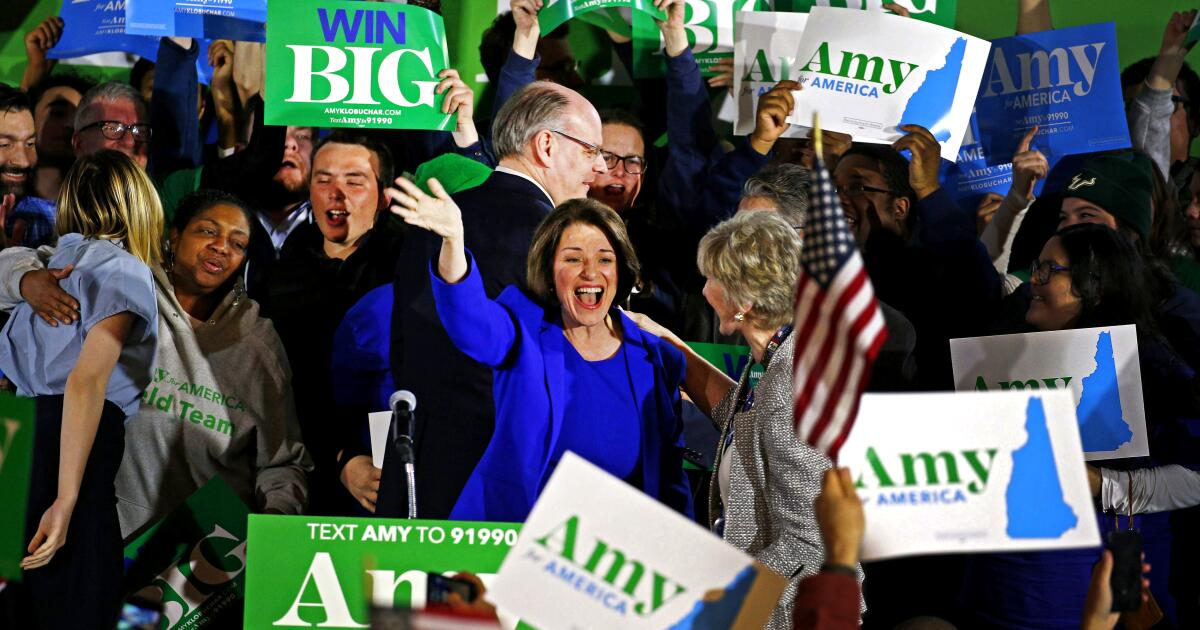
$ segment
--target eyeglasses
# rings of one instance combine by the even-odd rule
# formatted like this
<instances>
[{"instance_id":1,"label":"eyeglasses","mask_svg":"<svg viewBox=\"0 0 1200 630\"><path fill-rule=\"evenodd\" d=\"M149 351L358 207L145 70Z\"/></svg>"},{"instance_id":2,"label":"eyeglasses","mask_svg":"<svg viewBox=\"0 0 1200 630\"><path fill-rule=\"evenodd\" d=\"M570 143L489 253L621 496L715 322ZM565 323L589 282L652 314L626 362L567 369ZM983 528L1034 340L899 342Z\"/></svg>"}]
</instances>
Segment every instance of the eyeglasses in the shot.
<instances>
[{"instance_id":1,"label":"eyeglasses","mask_svg":"<svg viewBox=\"0 0 1200 630\"><path fill-rule=\"evenodd\" d=\"M152 127L148 124L139 124L127 125L119 121L104 120L92 123L79 129L79 133L98 126L106 139L118 141L124 138L127 132L132 134L134 141L138 143L144 143L149 142L152 136Z\"/></svg>"},{"instance_id":2,"label":"eyeglasses","mask_svg":"<svg viewBox=\"0 0 1200 630\"><path fill-rule=\"evenodd\" d=\"M1030 271L1032 280L1036 281L1037 284L1045 284L1049 281L1052 274L1058 272L1069 271L1071 267L1062 266L1052 262L1046 262L1034 260L1031 265Z\"/></svg>"},{"instance_id":3,"label":"eyeglasses","mask_svg":"<svg viewBox=\"0 0 1200 630\"><path fill-rule=\"evenodd\" d=\"M835 187L837 194L849 197L859 197L869 192L880 193L891 193L894 191L870 186L859 183L852 183L844 187Z\"/></svg>"},{"instance_id":4,"label":"eyeglasses","mask_svg":"<svg viewBox=\"0 0 1200 630\"><path fill-rule=\"evenodd\" d=\"M585 148L585 154L590 160L594 160L598 157L605 153L599 146L589 143L557 129L551 129L550 131L563 136L577 143ZM607 164L607 158L605 158L606 166Z\"/></svg>"},{"instance_id":5,"label":"eyeglasses","mask_svg":"<svg viewBox=\"0 0 1200 630\"><path fill-rule=\"evenodd\" d=\"M633 175L639 175L645 172L646 166L646 160L642 157L637 155L621 156L615 154L607 151L602 151L601 154L605 161L606 166L610 171L615 169L619 163L623 162L626 173Z\"/></svg>"}]
</instances>

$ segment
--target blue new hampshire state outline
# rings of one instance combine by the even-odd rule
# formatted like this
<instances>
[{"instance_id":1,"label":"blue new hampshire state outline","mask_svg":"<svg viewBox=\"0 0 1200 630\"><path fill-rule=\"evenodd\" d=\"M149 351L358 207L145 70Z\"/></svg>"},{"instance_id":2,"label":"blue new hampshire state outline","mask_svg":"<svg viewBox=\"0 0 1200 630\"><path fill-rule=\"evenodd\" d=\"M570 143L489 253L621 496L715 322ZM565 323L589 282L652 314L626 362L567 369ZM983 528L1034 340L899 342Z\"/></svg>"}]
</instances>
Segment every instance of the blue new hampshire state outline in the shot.
<instances>
[{"instance_id":1,"label":"blue new hampshire state outline","mask_svg":"<svg viewBox=\"0 0 1200 630\"><path fill-rule=\"evenodd\" d=\"M946 99L947 94L953 95L957 89L968 42L963 38L958 38L951 47L941 67L928 71L925 79L908 101L900 120L900 125L913 124L927 128L939 142L947 142L953 134L947 125L953 99Z\"/></svg>"},{"instance_id":2,"label":"blue new hampshire state outline","mask_svg":"<svg viewBox=\"0 0 1200 630\"><path fill-rule=\"evenodd\" d=\"M1027 403L1025 426L1027 441L1012 453L1013 468L1005 494L1007 518L1007 535L1011 538L1058 538L1078 524L1078 516L1065 500L1048 430L1044 407L1041 399L1033 395Z\"/></svg>"},{"instance_id":3,"label":"blue new hampshire state outline","mask_svg":"<svg viewBox=\"0 0 1200 630\"><path fill-rule=\"evenodd\" d=\"M1123 414L1119 390L1112 337L1110 331L1103 331L1098 334L1094 357L1096 369L1081 380L1081 396L1077 406L1077 413L1084 452L1115 451L1132 440L1133 432Z\"/></svg>"}]
</instances>

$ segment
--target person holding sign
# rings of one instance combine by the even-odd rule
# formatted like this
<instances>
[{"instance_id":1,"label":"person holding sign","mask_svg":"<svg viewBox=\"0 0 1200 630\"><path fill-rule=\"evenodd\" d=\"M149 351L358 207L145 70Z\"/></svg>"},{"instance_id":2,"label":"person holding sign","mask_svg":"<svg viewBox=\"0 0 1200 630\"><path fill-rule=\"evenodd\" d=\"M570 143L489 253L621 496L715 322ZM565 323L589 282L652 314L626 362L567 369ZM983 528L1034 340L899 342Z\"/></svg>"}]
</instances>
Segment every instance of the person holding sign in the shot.
<instances>
[{"instance_id":1,"label":"person holding sign","mask_svg":"<svg viewBox=\"0 0 1200 630\"><path fill-rule=\"evenodd\" d=\"M495 300L488 298L477 262L464 246L462 212L434 178L428 182L432 197L405 179L396 179L397 188L388 189L392 211L410 224L429 230L443 239L440 251L430 265L430 277L438 314L456 348L493 370L496 419L493 437L450 514L453 519L523 522L561 457L571 450L688 517L692 512L691 496L683 474L681 402L678 391L684 376L683 356L667 343L646 334L612 305L622 302L637 283L640 267L622 221L612 210L593 200L572 199L561 204L544 219L533 236L527 260L524 287L510 286Z\"/></svg>"},{"instance_id":2,"label":"person holding sign","mask_svg":"<svg viewBox=\"0 0 1200 630\"><path fill-rule=\"evenodd\" d=\"M79 159L66 176L58 202L58 248L50 263L56 268L77 268L64 282L68 291L80 297L79 318L71 325L48 326L29 304L19 305L0 334L0 368L24 396L36 396L36 436L25 529L30 540L22 567L37 619L43 628L89 627L104 628L115 625L121 593L122 551L114 484L124 448L124 421L138 411L141 394L150 381L150 367L157 341L157 312L150 266L161 259L162 210L150 179L134 161L116 151L102 151Z\"/></svg>"},{"instance_id":3,"label":"person holding sign","mask_svg":"<svg viewBox=\"0 0 1200 630\"><path fill-rule=\"evenodd\" d=\"M831 466L830 459L798 438L793 426L792 372L795 346L793 292L800 269L800 240L794 227L777 212L743 212L713 228L700 242L698 264L707 281L703 292L718 318L722 335L742 334L749 345L754 364L766 367L756 386L749 384L750 365L746 366L737 384L691 349L678 336L643 315L630 314L644 330L667 341L684 353L688 365L684 388L693 402L721 428L717 468L709 491L709 519L714 531L782 576L792 578L770 620L768 628L792 628L792 605L799 580L818 572L827 558L814 511L814 501L821 488L822 476Z\"/></svg>"},{"instance_id":4,"label":"person holding sign","mask_svg":"<svg viewBox=\"0 0 1200 630\"><path fill-rule=\"evenodd\" d=\"M1044 331L1135 324L1138 330L1138 351L1153 460L1114 460L1108 467L1119 470L1171 462L1197 464L1195 441L1187 437L1178 419L1195 412L1194 371L1169 349L1161 336L1153 313L1154 299L1148 279L1149 272L1133 245L1117 231L1099 225L1083 224L1064 228L1048 241L1031 269L1031 300L1023 322L1035 330ZM1078 623L1092 565L1096 562L1100 549L1072 551L974 556L967 571L967 604L977 613L976 624L1023 627L1036 622L1051 627L1068 627ZM1165 572L1170 565L1172 532L1166 513L1139 517L1131 526L1141 530L1147 561ZM1174 600L1164 582L1155 585L1153 594L1169 619L1174 617ZM1114 530L1113 519L1097 513L1102 534Z\"/></svg>"}]
</instances>

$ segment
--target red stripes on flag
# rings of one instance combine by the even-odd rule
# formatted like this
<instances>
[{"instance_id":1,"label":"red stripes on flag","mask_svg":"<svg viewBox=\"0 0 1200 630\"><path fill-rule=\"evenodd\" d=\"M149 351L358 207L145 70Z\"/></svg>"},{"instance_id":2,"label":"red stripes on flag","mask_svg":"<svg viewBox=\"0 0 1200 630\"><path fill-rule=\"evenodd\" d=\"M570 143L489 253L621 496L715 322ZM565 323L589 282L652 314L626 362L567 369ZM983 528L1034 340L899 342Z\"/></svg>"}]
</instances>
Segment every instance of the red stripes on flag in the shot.
<instances>
[{"instance_id":1,"label":"red stripes on flag","mask_svg":"<svg viewBox=\"0 0 1200 630\"><path fill-rule=\"evenodd\" d=\"M794 365L795 423L798 436L836 461L837 453L849 433L858 410L859 398L869 379L872 363L888 334L860 257L854 252L831 281L827 292L808 271L802 271L796 294L796 341Z\"/></svg>"}]
</instances>

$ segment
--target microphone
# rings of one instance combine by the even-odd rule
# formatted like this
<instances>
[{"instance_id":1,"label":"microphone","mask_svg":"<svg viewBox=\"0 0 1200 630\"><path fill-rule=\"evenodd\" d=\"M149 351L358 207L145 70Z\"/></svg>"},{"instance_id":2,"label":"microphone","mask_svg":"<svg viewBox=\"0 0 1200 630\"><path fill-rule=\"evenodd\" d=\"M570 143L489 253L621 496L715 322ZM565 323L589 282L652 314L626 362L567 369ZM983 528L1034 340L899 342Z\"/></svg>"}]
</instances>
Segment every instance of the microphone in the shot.
<instances>
[{"instance_id":1,"label":"microphone","mask_svg":"<svg viewBox=\"0 0 1200 630\"><path fill-rule=\"evenodd\" d=\"M391 435L392 442L403 466L407 483L408 518L414 520L417 516L417 510L414 462L415 458L412 438L414 426L414 411L416 407L416 396L408 390L398 390L392 394L388 401L392 412Z\"/></svg>"},{"instance_id":2,"label":"microphone","mask_svg":"<svg viewBox=\"0 0 1200 630\"><path fill-rule=\"evenodd\" d=\"M388 401L392 413L391 434L392 442L401 457L401 461L407 463L414 461L413 442L412 438L414 425L414 412L417 403L415 395L406 390L398 390L392 394Z\"/></svg>"}]
</instances>

